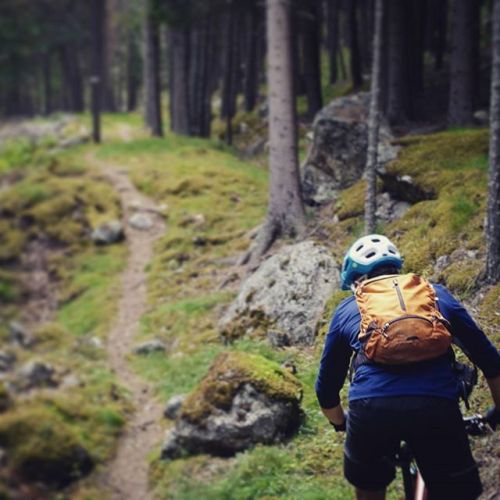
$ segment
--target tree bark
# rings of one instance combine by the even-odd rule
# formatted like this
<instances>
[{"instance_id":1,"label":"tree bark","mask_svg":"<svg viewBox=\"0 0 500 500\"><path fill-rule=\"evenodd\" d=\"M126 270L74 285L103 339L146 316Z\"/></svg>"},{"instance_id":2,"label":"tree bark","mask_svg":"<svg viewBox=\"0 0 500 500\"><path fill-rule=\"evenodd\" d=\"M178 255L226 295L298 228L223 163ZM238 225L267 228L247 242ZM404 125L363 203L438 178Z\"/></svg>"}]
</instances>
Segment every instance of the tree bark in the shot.
<instances>
[{"instance_id":1,"label":"tree bark","mask_svg":"<svg viewBox=\"0 0 500 500\"><path fill-rule=\"evenodd\" d=\"M335 84L338 78L337 61L337 54L339 50L339 6L338 4L339 0L326 0L326 12L327 34L327 47L329 59L329 80L331 84Z\"/></svg>"},{"instance_id":2,"label":"tree bark","mask_svg":"<svg viewBox=\"0 0 500 500\"><path fill-rule=\"evenodd\" d=\"M91 87L92 128L92 136L95 143L101 143L101 128L100 119L102 99L102 86L103 64L102 56L103 50L103 39L105 7L105 0L92 0L92 75L90 79Z\"/></svg>"},{"instance_id":3,"label":"tree bark","mask_svg":"<svg viewBox=\"0 0 500 500\"><path fill-rule=\"evenodd\" d=\"M43 100L43 115L49 115L52 111L52 82L51 59L51 55L49 52L45 52L42 57L43 88L44 99Z\"/></svg>"},{"instance_id":4,"label":"tree bark","mask_svg":"<svg viewBox=\"0 0 500 500\"><path fill-rule=\"evenodd\" d=\"M144 50L144 71L145 105L145 124L153 136L159 137L163 136L163 131L161 111L161 95L160 72L160 50L159 27L151 11L152 5L150 0L147 6L147 10L145 14L143 28Z\"/></svg>"},{"instance_id":5,"label":"tree bark","mask_svg":"<svg viewBox=\"0 0 500 500\"><path fill-rule=\"evenodd\" d=\"M190 37L189 28L181 27L169 27L168 34L169 65L170 63L169 79L170 83L169 88L170 112L171 119L170 124L171 130L177 134L190 135L190 127L189 95L187 82L189 82L189 77Z\"/></svg>"},{"instance_id":6,"label":"tree bark","mask_svg":"<svg viewBox=\"0 0 500 500\"><path fill-rule=\"evenodd\" d=\"M128 112L134 111L137 106L137 99L140 82L139 74L140 66L140 57L138 53L138 49L135 41L132 35L129 35L127 50L126 75L127 84L126 87L126 108Z\"/></svg>"},{"instance_id":7,"label":"tree bark","mask_svg":"<svg viewBox=\"0 0 500 500\"><path fill-rule=\"evenodd\" d=\"M78 49L73 45L66 45L61 47L60 46L59 54L64 76L64 84L67 91L68 103L68 110L72 112L82 112L84 108L83 90L82 83L82 79L80 67Z\"/></svg>"},{"instance_id":8,"label":"tree bark","mask_svg":"<svg viewBox=\"0 0 500 500\"><path fill-rule=\"evenodd\" d=\"M305 225L305 219L299 174L295 112L295 101L293 88L292 67L290 8L289 0L267 0L268 77L269 105L269 141L270 147L269 170L269 202L266 222L256 238L255 244L246 257L250 257L250 265L255 264L260 256L267 251L277 237L281 235L297 236L303 232Z\"/></svg>"},{"instance_id":9,"label":"tree bark","mask_svg":"<svg viewBox=\"0 0 500 500\"><path fill-rule=\"evenodd\" d=\"M367 185L365 204L365 234L375 233L376 221L376 188L377 166L378 147L380 120L381 74L383 31L384 0L376 0L375 11L375 30L373 44L372 67L372 74L370 104L368 126L368 144L366 170L365 170Z\"/></svg>"},{"instance_id":10,"label":"tree bark","mask_svg":"<svg viewBox=\"0 0 500 500\"><path fill-rule=\"evenodd\" d=\"M259 13L257 6L252 3L246 21L246 33L247 37L246 44L244 83L245 111L250 112L255 108L257 100L259 83L258 78L258 46L259 42L258 37Z\"/></svg>"},{"instance_id":11,"label":"tree bark","mask_svg":"<svg viewBox=\"0 0 500 500\"><path fill-rule=\"evenodd\" d=\"M448 109L448 126L464 126L472 123L473 108L472 104L473 100L473 44L474 31L473 26L473 2L469 0L452 0L451 21L452 28L451 45L450 78L450 85Z\"/></svg>"},{"instance_id":12,"label":"tree bark","mask_svg":"<svg viewBox=\"0 0 500 500\"><path fill-rule=\"evenodd\" d=\"M439 70L443 68L444 54L446 49L446 45L448 21L448 17L447 0L434 0L433 9L435 8L435 18L434 39L433 48L435 69Z\"/></svg>"},{"instance_id":13,"label":"tree bark","mask_svg":"<svg viewBox=\"0 0 500 500\"><path fill-rule=\"evenodd\" d=\"M351 75L353 86L356 89L360 88L363 84L362 73L361 53L359 46L358 30L357 9L358 0L349 0L349 31L350 53L350 63Z\"/></svg>"},{"instance_id":14,"label":"tree bark","mask_svg":"<svg viewBox=\"0 0 500 500\"><path fill-rule=\"evenodd\" d=\"M492 29L493 33L493 58L491 84L490 111L490 133L489 166L488 201L486 231L486 241L487 249L486 270L488 282L497 283L500 279L500 0L494 0L493 7Z\"/></svg>"},{"instance_id":15,"label":"tree bark","mask_svg":"<svg viewBox=\"0 0 500 500\"><path fill-rule=\"evenodd\" d=\"M406 121L408 117L408 86L405 67L405 47L406 43L405 34L405 19L404 6L401 0L390 0L389 17L389 36L388 59L389 72L388 73L388 96L387 111L388 119L391 124L397 124Z\"/></svg>"},{"instance_id":16,"label":"tree bark","mask_svg":"<svg viewBox=\"0 0 500 500\"><path fill-rule=\"evenodd\" d=\"M302 52L304 67L304 76L308 106L308 115L311 120L316 114L322 107L321 69L320 68L320 33L321 29L320 18L320 9L319 0L308 0L303 11L298 15L301 15L302 39Z\"/></svg>"}]
</instances>

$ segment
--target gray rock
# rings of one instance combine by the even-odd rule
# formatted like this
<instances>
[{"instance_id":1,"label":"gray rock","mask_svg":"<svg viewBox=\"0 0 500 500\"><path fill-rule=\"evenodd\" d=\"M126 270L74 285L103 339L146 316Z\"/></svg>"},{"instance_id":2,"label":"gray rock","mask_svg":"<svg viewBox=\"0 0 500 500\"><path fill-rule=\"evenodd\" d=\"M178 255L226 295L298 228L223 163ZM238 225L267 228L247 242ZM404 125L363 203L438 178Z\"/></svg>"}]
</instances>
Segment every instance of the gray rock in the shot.
<instances>
[{"instance_id":1,"label":"gray rock","mask_svg":"<svg viewBox=\"0 0 500 500\"><path fill-rule=\"evenodd\" d=\"M303 184L306 200L311 200L315 203L326 201L327 193L334 194L335 190L343 189L353 184L362 177L366 163L367 139L367 123L369 104L369 93L360 93L355 95L340 98L333 101L316 115L313 125L313 142L303 168ZM382 124L380 131L380 136L378 156L379 160L379 170L383 170L385 164L397 156L399 148L391 143L393 137L387 125Z\"/></svg>"},{"instance_id":2,"label":"gray rock","mask_svg":"<svg viewBox=\"0 0 500 500\"><path fill-rule=\"evenodd\" d=\"M129 225L134 228L139 230L146 231L153 227L153 222L152 218L145 214L141 213L134 213L129 219Z\"/></svg>"},{"instance_id":3,"label":"gray rock","mask_svg":"<svg viewBox=\"0 0 500 500\"><path fill-rule=\"evenodd\" d=\"M4 351L0 351L0 372L5 372L10 370L13 366L16 360L16 358L15 354L10 352Z\"/></svg>"},{"instance_id":4,"label":"gray rock","mask_svg":"<svg viewBox=\"0 0 500 500\"><path fill-rule=\"evenodd\" d=\"M165 406L163 414L167 418L172 420L176 419L178 415L182 405L186 398L186 395L173 395L167 402Z\"/></svg>"},{"instance_id":5,"label":"gray rock","mask_svg":"<svg viewBox=\"0 0 500 500\"><path fill-rule=\"evenodd\" d=\"M19 370L16 375L16 378L14 382L14 387L19 391L23 391L35 388L48 387L55 387L59 384L55 379L55 370L51 365L37 360L33 360L24 364Z\"/></svg>"},{"instance_id":6,"label":"gray rock","mask_svg":"<svg viewBox=\"0 0 500 500\"><path fill-rule=\"evenodd\" d=\"M414 182L412 177L408 175L397 175L386 172L379 175L383 182L383 191L390 193L394 199L410 203L414 203L425 200L433 199L437 196L433 189L425 190Z\"/></svg>"},{"instance_id":7,"label":"gray rock","mask_svg":"<svg viewBox=\"0 0 500 500\"><path fill-rule=\"evenodd\" d=\"M376 204L377 208L376 213L377 218L386 222L390 222L396 220L400 218L407 212L411 205L407 202L403 201L398 201L392 198L389 192L385 192L378 195Z\"/></svg>"},{"instance_id":8,"label":"gray rock","mask_svg":"<svg viewBox=\"0 0 500 500\"><path fill-rule=\"evenodd\" d=\"M230 306L218 324L224 338L230 339L254 332L260 326L264 325L266 331L280 331L288 336L290 344L311 345L314 341L318 322L322 316L325 304L335 290L339 289L339 270L329 251L311 241L306 241L285 247L267 260L244 282L236 299Z\"/></svg>"},{"instance_id":9,"label":"gray rock","mask_svg":"<svg viewBox=\"0 0 500 500\"><path fill-rule=\"evenodd\" d=\"M434 266L434 274L435 276L439 276L451 263L450 257L447 255L443 255L438 257Z\"/></svg>"},{"instance_id":10,"label":"gray rock","mask_svg":"<svg viewBox=\"0 0 500 500\"><path fill-rule=\"evenodd\" d=\"M112 244L121 241L124 237L124 233L123 226L121 222L117 220L113 220L102 223L92 232L91 238L94 243L99 245L103 245Z\"/></svg>"},{"instance_id":11,"label":"gray rock","mask_svg":"<svg viewBox=\"0 0 500 500\"><path fill-rule=\"evenodd\" d=\"M164 352L166 349L166 345L161 340L155 339L148 341L144 342L138 345L134 349L134 353L138 355L147 355L151 354L155 352Z\"/></svg>"},{"instance_id":12,"label":"gray rock","mask_svg":"<svg viewBox=\"0 0 500 500\"><path fill-rule=\"evenodd\" d=\"M267 332L267 336L268 340L273 347L277 348L281 348L285 347L290 346L290 338L288 334L284 332L277 330L271 330Z\"/></svg>"},{"instance_id":13,"label":"gray rock","mask_svg":"<svg viewBox=\"0 0 500 500\"><path fill-rule=\"evenodd\" d=\"M9 327L10 341L22 347L27 348L33 345L35 341L34 337L32 333L26 326L21 323L15 321L9 322Z\"/></svg>"},{"instance_id":14,"label":"gray rock","mask_svg":"<svg viewBox=\"0 0 500 500\"><path fill-rule=\"evenodd\" d=\"M177 458L186 453L209 453L215 455L227 456L243 450L257 443L266 444L272 444L283 440L290 436L299 426L301 414L298 402L273 400L268 396L258 391L252 384L243 384L238 390L228 411L221 410L211 415L200 425L195 425L183 419L178 420L174 429L168 433L161 451L162 459L170 459Z\"/></svg>"}]
</instances>

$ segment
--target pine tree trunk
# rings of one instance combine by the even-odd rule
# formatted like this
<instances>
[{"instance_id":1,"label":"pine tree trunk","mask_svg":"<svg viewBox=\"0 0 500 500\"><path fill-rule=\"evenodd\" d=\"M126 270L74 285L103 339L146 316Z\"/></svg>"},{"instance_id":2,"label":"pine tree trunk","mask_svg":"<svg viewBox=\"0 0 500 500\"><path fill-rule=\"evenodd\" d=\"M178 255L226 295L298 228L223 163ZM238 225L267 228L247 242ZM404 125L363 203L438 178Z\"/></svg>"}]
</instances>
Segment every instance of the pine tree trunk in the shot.
<instances>
[{"instance_id":1,"label":"pine tree trunk","mask_svg":"<svg viewBox=\"0 0 500 500\"><path fill-rule=\"evenodd\" d=\"M490 129L489 168L488 201L486 231L487 254L486 267L487 278L490 283L497 283L500 279L500 0L494 0L492 25L493 39L493 58L491 84L490 111Z\"/></svg>"},{"instance_id":2,"label":"pine tree trunk","mask_svg":"<svg viewBox=\"0 0 500 500\"><path fill-rule=\"evenodd\" d=\"M350 53L350 63L351 75L353 86L356 90L363 85L362 72L361 53L359 47L358 29L357 8L358 0L349 0L349 31Z\"/></svg>"},{"instance_id":3,"label":"pine tree trunk","mask_svg":"<svg viewBox=\"0 0 500 500\"><path fill-rule=\"evenodd\" d=\"M435 69L439 70L443 68L444 55L446 48L448 17L447 0L433 0L433 9L436 9L436 24L434 32L434 42L433 49L435 65Z\"/></svg>"},{"instance_id":4,"label":"pine tree trunk","mask_svg":"<svg viewBox=\"0 0 500 500\"><path fill-rule=\"evenodd\" d=\"M92 74L90 78L91 88L92 127L92 135L94 143L100 143L101 139L101 129L100 118L102 102L102 86L103 64L102 56L103 50L103 39L105 8L105 1L101 0L92 0Z\"/></svg>"},{"instance_id":5,"label":"pine tree trunk","mask_svg":"<svg viewBox=\"0 0 500 500\"><path fill-rule=\"evenodd\" d=\"M188 28L182 27L169 27L168 34L168 49L170 70L169 73L169 94L171 123L170 124L172 131L178 134L186 135L190 134L189 88L186 83L189 82L189 63L190 33Z\"/></svg>"},{"instance_id":6,"label":"pine tree trunk","mask_svg":"<svg viewBox=\"0 0 500 500\"><path fill-rule=\"evenodd\" d=\"M268 77L269 101L269 142L270 146L269 179L269 202L266 222L256 238L255 244L246 257L250 259L250 264L254 265L259 257L270 247L275 239L281 235L297 236L303 232L305 225L305 218L302 200L299 173L295 111L295 98L293 88L293 78L291 44L291 31L290 4L288 0L267 0Z\"/></svg>"},{"instance_id":7,"label":"pine tree trunk","mask_svg":"<svg viewBox=\"0 0 500 500\"><path fill-rule=\"evenodd\" d=\"M362 68L366 71L372 68L372 55L373 49L372 45L374 34L373 28L374 18L372 0L359 0L359 39L361 54L361 58Z\"/></svg>"},{"instance_id":8,"label":"pine tree trunk","mask_svg":"<svg viewBox=\"0 0 500 500\"><path fill-rule=\"evenodd\" d=\"M113 15L116 10L115 0L107 0L104 12L104 17L103 21L104 25L103 46L103 62L102 105L104 110L110 112L117 112L115 94L113 86L112 70L113 66L113 54L116 41L115 25Z\"/></svg>"},{"instance_id":9,"label":"pine tree trunk","mask_svg":"<svg viewBox=\"0 0 500 500\"><path fill-rule=\"evenodd\" d=\"M452 28L451 45L450 78L450 87L448 109L448 124L451 126L464 126L470 124L472 120L473 109L472 105L473 99L473 62L472 58L473 54L473 37L474 33L473 24L473 2L470 0L452 0L451 21Z\"/></svg>"},{"instance_id":10,"label":"pine tree trunk","mask_svg":"<svg viewBox=\"0 0 500 500\"><path fill-rule=\"evenodd\" d=\"M372 69L372 74L370 104L368 126L368 139L367 162L365 171L367 183L367 187L365 203L365 234L375 233L376 221L376 188L377 166L378 147L380 120L380 96L382 52L383 32L383 16L384 0L376 0L375 13L375 30L373 44Z\"/></svg>"},{"instance_id":11,"label":"pine tree trunk","mask_svg":"<svg viewBox=\"0 0 500 500\"><path fill-rule=\"evenodd\" d=\"M404 6L400 0L390 0L389 15L389 29L388 66L389 66L388 79L388 96L387 111L388 119L391 124L401 123L407 120L408 116L407 110L408 106L408 92L405 65L405 47L406 43L405 34L405 23Z\"/></svg>"},{"instance_id":12,"label":"pine tree trunk","mask_svg":"<svg viewBox=\"0 0 500 500\"><path fill-rule=\"evenodd\" d=\"M43 54L42 66L43 80L43 92L44 96L43 103L43 115L49 115L52 111L52 82L51 59L51 55L48 51Z\"/></svg>"},{"instance_id":13,"label":"pine tree trunk","mask_svg":"<svg viewBox=\"0 0 500 500\"><path fill-rule=\"evenodd\" d=\"M151 4L149 3L147 12L145 13L143 30L144 50L144 90L145 88L144 104L145 124L153 136L159 137L163 136L163 132L161 112L161 95L160 72L160 49L159 28L155 20L151 14Z\"/></svg>"},{"instance_id":14,"label":"pine tree trunk","mask_svg":"<svg viewBox=\"0 0 500 500\"><path fill-rule=\"evenodd\" d=\"M128 112L134 111L137 106L137 99L140 80L138 77L139 66L140 64L138 50L136 43L133 36L129 35L127 50L126 75L126 108Z\"/></svg>"},{"instance_id":15,"label":"pine tree trunk","mask_svg":"<svg viewBox=\"0 0 500 500\"><path fill-rule=\"evenodd\" d=\"M244 84L245 107L245 111L250 112L255 108L258 94L258 46L259 42L258 37L259 13L257 6L252 3L246 21L246 30L247 40L246 40Z\"/></svg>"},{"instance_id":16,"label":"pine tree trunk","mask_svg":"<svg viewBox=\"0 0 500 500\"><path fill-rule=\"evenodd\" d=\"M230 6L226 17L225 36L225 55L223 91L221 115L226 121L226 135L225 139L227 144L231 145L233 140L232 118L236 115L236 104L237 98L239 70L238 66L239 54L239 19L240 17L235 4L233 0Z\"/></svg>"},{"instance_id":17,"label":"pine tree trunk","mask_svg":"<svg viewBox=\"0 0 500 500\"><path fill-rule=\"evenodd\" d=\"M339 48L339 8L338 4L339 0L326 0L326 12L327 34L327 46L329 61L329 80L331 84L335 84L338 78L337 63L337 55Z\"/></svg>"},{"instance_id":18,"label":"pine tree trunk","mask_svg":"<svg viewBox=\"0 0 500 500\"><path fill-rule=\"evenodd\" d=\"M308 115L311 120L322 107L322 98L320 60L320 36L321 26L319 17L320 15L320 9L319 0L308 0L301 15L302 39L302 51L304 66L304 76L308 106Z\"/></svg>"}]
</instances>

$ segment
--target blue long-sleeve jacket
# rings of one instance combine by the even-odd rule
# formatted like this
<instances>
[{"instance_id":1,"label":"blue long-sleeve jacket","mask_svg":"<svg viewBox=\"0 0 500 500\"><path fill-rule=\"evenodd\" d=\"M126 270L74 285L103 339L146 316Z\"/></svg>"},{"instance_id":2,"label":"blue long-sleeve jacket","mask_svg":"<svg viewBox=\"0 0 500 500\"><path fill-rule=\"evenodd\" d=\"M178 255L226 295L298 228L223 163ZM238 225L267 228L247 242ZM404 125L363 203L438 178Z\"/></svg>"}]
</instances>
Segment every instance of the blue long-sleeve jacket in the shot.
<instances>
[{"instance_id":1,"label":"blue long-sleeve jacket","mask_svg":"<svg viewBox=\"0 0 500 500\"><path fill-rule=\"evenodd\" d=\"M458 398L458 387L456 377L453 371L449 356L443 356L434 360L425 362L425 369L422 365L392 368L373 364L363 364L356 369L349 391L349 400L374 397L401 396L434 396L454 399ZM352 353L362 348L358 339L360 320L360 313L353 295L340 303L333 316L325 342L324 349L316 382L316 393L321 407L328 409L338 405L340 401L339 394L347 375ZM444 286L434 285L441 314L450 322L452 335L461 342L471 359L482 371L487 379L500 375L500 353L476 324L465 309Z\"/></svg>"}]
</instances>

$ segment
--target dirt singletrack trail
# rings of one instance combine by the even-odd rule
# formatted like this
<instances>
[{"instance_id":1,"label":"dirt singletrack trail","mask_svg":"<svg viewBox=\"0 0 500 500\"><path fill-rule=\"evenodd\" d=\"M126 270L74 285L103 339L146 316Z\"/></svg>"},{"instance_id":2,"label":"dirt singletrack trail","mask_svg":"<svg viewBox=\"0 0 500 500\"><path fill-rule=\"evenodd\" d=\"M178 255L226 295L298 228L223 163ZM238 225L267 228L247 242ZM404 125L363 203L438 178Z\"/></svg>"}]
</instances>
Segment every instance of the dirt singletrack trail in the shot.
<instances>
[{"instance_id":1,"label":"dirt singletrack trail","mask_svg":"<svg viewBox=\"0 0 500 500\"><path fill-rule=\"evenodd\" d=\"M127 266L122 275L121 297L119 301L116 319L107 339L107 352L110 365L117 377L120 384L130 392L134 413L126 425L125 431L120 440L115 458L110 462L103 476L103 486L108 490L112 500L146 500L151 498L148 486L148 470L147 455L161 439L162 406L155 400L148 385L133 372L126 358L133 349L140 319L146 310L147 284L145 267L152 259L154 242L165 233L165 224L153 201L139 192L130 180L126 172L114 166L105 164L92 157L92 161L101 171L119 193L123 211L123 221L129 254ZM146 213L154 223L150 230L136 230L128 224L129 217L136 212Z\"/></svg>"}]
</instances>

